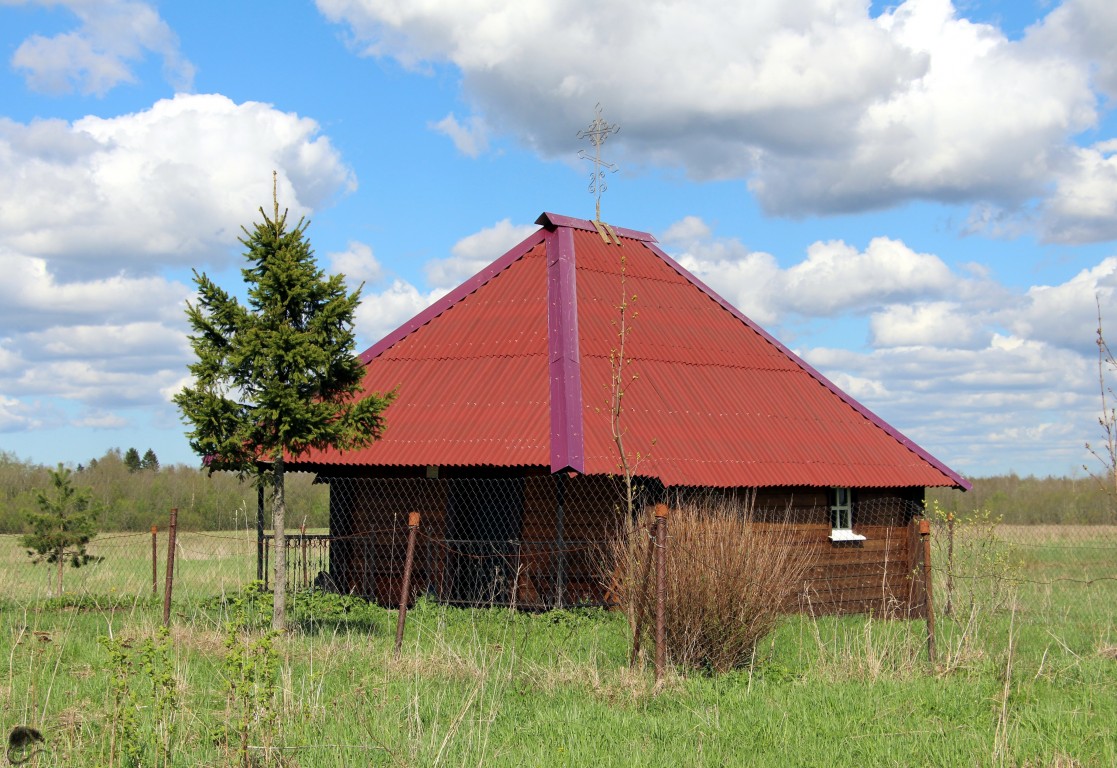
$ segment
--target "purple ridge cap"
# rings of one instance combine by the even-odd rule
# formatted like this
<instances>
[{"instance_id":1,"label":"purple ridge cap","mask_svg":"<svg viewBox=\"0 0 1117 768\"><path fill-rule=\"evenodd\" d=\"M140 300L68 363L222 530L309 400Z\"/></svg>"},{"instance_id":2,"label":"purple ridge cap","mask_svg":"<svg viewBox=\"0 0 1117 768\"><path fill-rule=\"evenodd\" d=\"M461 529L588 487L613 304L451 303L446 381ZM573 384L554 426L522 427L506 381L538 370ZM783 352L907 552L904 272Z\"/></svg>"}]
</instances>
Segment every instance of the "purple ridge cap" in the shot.
<instances>
[{"instance_id":1,"label":"purple ridge cap","mask_svg":"<svg viewBox=\"0 0 1117 768\"><path fill-rule=\"evenodd\" d=\"M959 475L892 426L840 389L827 378L746 316L659 248L654 242L647 242L647 247L682 276L701 290L725 309L760 335L800 366L811 376L838 396L855 410L895 439L915 454L954 481L964 491L972 490L972 483ZM590 223L589 228L594 229Z\"/></svg>"},{"instance_id":2,"label":"purple ridge cap","mask_svg":"<svg viewBox=\"0 0 1117 768\"><path fill-rule=\"evenodd\" d=\"M584 472L584 443L576 281L575 259L573 235L570 227L561 225L548 229L546 237L548 294L548 347L551 415L551 473L569 470Z\"/></svg>"},{"instance_id":3,"label":"purple ridge cap","mask_svg":"<svg viewBox=\"0 0 1117 768\"><path fill-rule=\"evenodd\" d=\"M452 307L485 284L545 239L546 232L542 229L533 233L472 277L433 303L424 310L381 339L359 355L359 359L366 365L396 343Z\"/></svg>"},{"instance_id":4,"label":"purple ridge cap","mask_svg":"<svg viewBox=\"0 0 1117 768\"><path fill-rule=\"evenodd\" d=\"M562 227L592 232L597 232L591 220L580 219L544 212L537 218L536 223L550 230ZM657 242L652 234L610 225L618 236L645 242Z\"/></svg>"}]
</instances>

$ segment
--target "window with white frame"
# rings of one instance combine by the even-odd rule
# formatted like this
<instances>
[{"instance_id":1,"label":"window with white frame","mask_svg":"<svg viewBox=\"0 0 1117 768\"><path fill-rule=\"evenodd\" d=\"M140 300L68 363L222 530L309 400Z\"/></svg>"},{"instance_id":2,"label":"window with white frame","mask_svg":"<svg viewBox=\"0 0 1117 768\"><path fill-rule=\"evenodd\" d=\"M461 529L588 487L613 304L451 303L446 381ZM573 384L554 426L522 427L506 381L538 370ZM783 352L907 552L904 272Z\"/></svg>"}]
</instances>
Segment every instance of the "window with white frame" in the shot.
<instances>
[{"instance_id":1,"label":"window with white frame","mask_svg":"<svg viewBox=\"0 0 1117 768\"><path fill-rule=\"evenodd\" d=\"M852 529L852 520L853 506L851 489L846 487L836 487L831 490L830 499L830 508L832 532L829 538L833 541L861 541L866 538L862 535L854 533Z\"/></svg>"}]
</instances>

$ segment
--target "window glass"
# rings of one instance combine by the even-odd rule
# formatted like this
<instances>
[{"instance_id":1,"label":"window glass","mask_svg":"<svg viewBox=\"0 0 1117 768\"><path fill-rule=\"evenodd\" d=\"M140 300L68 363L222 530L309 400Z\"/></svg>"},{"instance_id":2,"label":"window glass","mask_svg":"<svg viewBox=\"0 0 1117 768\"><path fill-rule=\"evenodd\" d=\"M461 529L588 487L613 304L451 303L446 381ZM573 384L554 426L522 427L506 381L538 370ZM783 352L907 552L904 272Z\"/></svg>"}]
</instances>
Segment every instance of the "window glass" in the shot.
<instances>
[{"instance_id":1,"label":"window glass","mask_svg":"<svg viewBox=\"0 0 1117 768\"><path fill-rule=\"evenodd\" d=\"M831 508L832 516L832 527L835 529L848 530L852 528L851 514L852 510L850 489L838 487L833 489L833 496L834 502Z\"/></svg>"}]
</instances>

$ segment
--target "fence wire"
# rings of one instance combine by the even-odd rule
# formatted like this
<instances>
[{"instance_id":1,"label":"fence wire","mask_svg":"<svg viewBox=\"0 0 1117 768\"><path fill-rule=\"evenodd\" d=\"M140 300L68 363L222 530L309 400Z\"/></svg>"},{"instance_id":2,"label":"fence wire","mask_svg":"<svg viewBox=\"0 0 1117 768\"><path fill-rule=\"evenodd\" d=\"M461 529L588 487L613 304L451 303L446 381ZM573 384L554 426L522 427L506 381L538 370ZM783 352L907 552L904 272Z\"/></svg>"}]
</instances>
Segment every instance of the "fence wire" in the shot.
<instances>
[{"instance_id":1,"label":"fence wire","mask_svg":"<svg viewBox=\"0 0 1117 768\"><path fill-rule=\"evenodd\" d=\"M420 513L409 600L423 598L450 605L515 607L529 610L614 605L617 599L614 553L620 537L647 537L647 508L657 502L673 508L709 497L710 491L666 489L652 481L636 484L635 511L630 520L625 485L615 477L538 476L365 478L318 477L328 489L329 518L307 521L301 509L288 509L286 588L295 591L321 590L359 596L387 606L399 605L410 512ZM826 489L787 489L777 492L729 492L760 530L780 529L784 545L797 549L809 563L789 609L821 614L867 612L895 617L920 617L926 609L919 519L929 518L935 613L944 618L1011 610L1056 634L1117 635L1117 525L1005 525L980 513L955 517L925 507L915 492L856 492L853 498L850 530L838 536ZM174 589L176 602L236 592L257 579L272 587L275 553L268 509L259 522L243 509L231 511L227 530L177 530ZM166 577L167 526L152 531L101 533L87 548L98 559L81 568L62 567L63 594L162 596ZM0 590L8 599L57 597L58 570L54 565L35 565L16 536L3 536L0 557ZM724 565L707 551L679 551L720 579Z\"/></svg>"},{"instance_id":2,"label":"fence wire","mask_svg":"<svg viewBox=\"0 0 1117 768\"><path fill-rule=\"evenodd\" d=\"M1113 646L1117 639L1117 525L1006 525L979 512L966 516L941 515L932 510L932 564L936 613L944 620L961 622L976 614L986 617L1015 613L1019 624L1039 631L1081 651Z\"/></svg>"}]
</instances>

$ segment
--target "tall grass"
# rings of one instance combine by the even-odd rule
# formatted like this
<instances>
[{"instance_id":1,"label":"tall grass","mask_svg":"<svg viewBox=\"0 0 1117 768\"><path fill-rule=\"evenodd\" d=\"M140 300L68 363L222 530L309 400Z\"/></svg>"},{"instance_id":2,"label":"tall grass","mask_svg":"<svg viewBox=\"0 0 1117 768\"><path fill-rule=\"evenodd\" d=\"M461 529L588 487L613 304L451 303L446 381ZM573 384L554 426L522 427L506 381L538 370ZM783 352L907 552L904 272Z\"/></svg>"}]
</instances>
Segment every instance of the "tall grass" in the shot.
<instances>
[{"instance_id":1,"label":"tall grass","mask_svg":"<svg viewBox=\"0 0 1117 768\"><path fill-rule=\"evenodd\" d=\"M343 610L275 640L277 666L270 721L250 724L243 746L251 764L310 768L360 765L407 766L483 765L488 766L955 765L1112 766L1117 758L1111 727L1117 716L1117 664L1111 647L1089 647L1058 630L1059 641L1030 630L1023 615L996 615L978 639L981 651L954 668L930 671L921 658L923 623L865 618L786 616L757 648L751 668L717 675L672 673L658 692L648 672L632 671L627 665L628 627L623 614L589 610L536 614L448 608L422 600L411 610L402 657L394 656L394 612L372 606L349 606L363 621L349 622ZM139 602L73 609L42 602L0 602L0 701L6 724L25 723L43 730L48 743L36 766L122 765L121 730L113 737L117 669L100 637L109 636L134 652L158 641L158 610ZM232 619L232 601L181 602L171 629L169 656L155 662L157 676L138 670L125 677L124 701L131 701L137 738L159 733L171 766L240 765L239 748L225 736L229 709L226 623ZM152 679L165 680L169 670L175 682L174 729L160 731ZM240 631L245 645L264 637L268 606L260 603L258 621ZM945 639L963 618L943 620Z\"/></svg>"},{"instance_id":2,"label":"tall grass","mask_svg":"<svg viewBox=\"0 0 1117 768\"><path fill-rule=\"evenodd\" d=\"M811 564L809 549L792 545L792 528L772 521L754 522L749 504L713 498L680 506L671 512L666 560L665 635L669 661L679 667L724 672L748 665L758 641L770 633L791 602ZM640 623L645 646L651 646L652 620L636 621L651 614L654 599L654 565L650 567L647 540L630 529L618 537L611 552L617 595L633 627Z\"/></svg>"}]
</instances>

